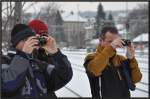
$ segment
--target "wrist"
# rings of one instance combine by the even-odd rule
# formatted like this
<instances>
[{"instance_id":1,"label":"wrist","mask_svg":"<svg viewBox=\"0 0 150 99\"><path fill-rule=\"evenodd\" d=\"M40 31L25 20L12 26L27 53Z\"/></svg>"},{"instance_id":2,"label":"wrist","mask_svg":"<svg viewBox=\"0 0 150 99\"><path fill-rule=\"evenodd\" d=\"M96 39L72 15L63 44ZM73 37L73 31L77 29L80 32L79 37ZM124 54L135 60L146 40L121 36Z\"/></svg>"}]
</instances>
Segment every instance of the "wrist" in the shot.
<instances>
[{"instance_id":1,"label":"wrist","mask_svg":"<svg viewBox=\"0 0 150 99\"><path fill-rule=\"evenodd\" d=\"M127 52L126 55L127 58L130 59L130 60L134 58L134 55L130 54L132 53Z\"/></svg>"},{"instance_id":2,"label":"wrist","mask_svg":"<svg viewBox=\"0 0 150 99\"><path fill-rule=\"evenodd\" d=\"M134 57L135 56L127 56L128 59L132 60Z\"/></svg>"},{"instance_id":3,"label":"wrist","mask_svg":"<svg viewBox=\"0 0 150 99\"><path fill-rule=\"evenodd\" d=\"M109 44L114 48L112 49L116 49L116 47L113 43Z\"/></svg>"},{"instance_id":4,"label":"wrist","mask_svg":"<svg viewBox=\"0 0 150 99\"><path fill-rule=\"evenodd\" d=\"M58 47L58 51L54 54L49 54L48 56L55 58L53 59L58 59L60 57L64 56L61 52L59 48Z\"/></svg>"},{"instance_id":5,"label":"wrist","mask_svg":"<svg viewBox=\"0 0 150 99\"><path fill-rule=\"evenodd\" d=\"M129 59L133 59L135 57L133 56L128 54L125 56Z\"/></svg>"},{"instance_id":6,"label":"wrist","mask_svg":"<svg viewBox=\"0 0 150 99\"><path fill-rule=\"evenodd\" d=\"M27 54L31 54L32 52L31 53L29 52L24 49L22 49L22 53L23 52Z\"/></svg>"},{"instance_id":7,"label":"wrist","mask_svg":"<svg viewBox=\"0 0 150 99\"><path fill-rule=\"evenodd\" d=\"M58 51L57 47L56 49L46 51L49 52L47 53L51 55L57 53Z\"/></svg>"}]
</instances>

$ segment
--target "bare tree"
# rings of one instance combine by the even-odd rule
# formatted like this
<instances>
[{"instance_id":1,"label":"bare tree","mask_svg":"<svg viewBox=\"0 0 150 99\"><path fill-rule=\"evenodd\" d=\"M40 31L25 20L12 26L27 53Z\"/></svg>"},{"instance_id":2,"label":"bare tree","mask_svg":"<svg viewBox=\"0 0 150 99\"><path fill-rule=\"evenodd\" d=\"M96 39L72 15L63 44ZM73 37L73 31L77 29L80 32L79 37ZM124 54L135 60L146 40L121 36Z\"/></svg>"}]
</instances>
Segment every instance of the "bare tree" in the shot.
<instances>
[{"instance_id":1,"label":"bare tree","mask_svg":"<svg viewBox=\"0 0 150 99\"><path fill-rule=\"evenodd\" d=\"M8 42L6 43L10 44L10 31L13 25L12 22L13 24L13 17L14 7L14 3L12 2L5 2L1 3L4 4L2 5L6 7L3 7L2 14L2 41L4 42Z\"/></svg>"},{"instance_id":2,"label":"bare tree","mask_svg":"<svg viewBox=\"0 0 150 99\"><path fill-rule=\"evenodd\" d=\"M2 2L2 42L7 42L8 45L5 46L9 47L10 45L10 33L14 25L18 23L22 23L22 15L23 11L22 10L25 4L25 2Z\"/></svg>"},{"instance_id":3,"label":"bare tree","mask_svg":"<svg viewBox=\"0 0 150 99\"><path fill-rule=\"evenodd\" d=\"M56 24L57 20L56 22L57 11L59 10L59 6L56 3L52 2L47 3L47 1L44 5L40 10L40 11L37 10L35 5L38 3L36 2L28 2L30 3L24 2L3 2L3 6L2 11L3 17L2 21L3 37L2 37L4 42L8 42L8 44L10 44L10 33L14 25L18 23L23 23L27 24L28 23L30 19L34 17L34 18L43 20L44 21L48 24L49 32L52 36L56 36L53 34L56 33L56 29L60 27L64 28L62 23L61 26ZM33 8L35 11L32 13L27 13L28 9L31 9L29 8ZM9 46L11 45L7 45ZM28 6L25 6L26 5Z\"/></svg>"},{"instance_id":4,"label":"bare tree","mask_svg":"<svg viewBox=\"0 0 150 99\"><path fill-rule=\"evenodd\" d=\"M45 6L41 8L39 13L36 15L38 15L37 19L38 18L44 21L48 24L49 33L51 34L55 32L56 30L56 26L57 28L55 21L57 12L59 8L57 4L52 2L45 5Z\"/></svg>"},{"instance_id":5,"label":"bare tree","mask_svg":"<svg viewBox=\"0 0 150 99\"><path fill-rule=\"evenodd\" d=\"M15 2L15 6L14 17L14 24L21 23L22 21L22 2Z\"/></svg>"},{"instance_id":6,"label":"bare tree","mask_svg":"<svg viewBox=\"0 0 150 99\"><path fill-rule=\"evenodd\" d=\"M149 14L148 9L148 4L139 4L137 7L130 12L127 19L128 19L129 25L129 31L133 34L131 35L132 37L130 38L133 38L141 33L148 33L148 18L149 20L148 16L148 12Z\"/></svg>"}]
</instances>

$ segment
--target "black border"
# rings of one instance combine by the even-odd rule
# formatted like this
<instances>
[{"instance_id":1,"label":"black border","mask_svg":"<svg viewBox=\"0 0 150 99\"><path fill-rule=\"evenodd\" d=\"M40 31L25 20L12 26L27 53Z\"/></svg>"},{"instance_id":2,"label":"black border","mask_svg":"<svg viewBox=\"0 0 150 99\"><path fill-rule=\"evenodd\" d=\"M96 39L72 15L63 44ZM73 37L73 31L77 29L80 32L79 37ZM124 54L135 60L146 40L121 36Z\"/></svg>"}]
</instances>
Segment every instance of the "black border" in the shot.
<instances>
[{"instance_id":1,"label":"black border","mask_svg":"<svg viewBox=\"0 0 150 99\"><path fill-rule=\"evenodd\" d=\"M1 25L0 30L0 50L3 48L2 47L2 42L1 44L2 40L2 16L1 11L2 13L1 9L2 11L2 4L0 2L0 27ZM0 98L1 96L1 83L0 84ZM1 50L0 53L0 55L2 55L2 51ZM0 76L1 74L1 66L0 68ZM1 56L0 58L0 64L1 62ZM0 81L1 82L1 78Z\"/></svg>"},{"instance_id":2,"label":"black border","mask_svg":"<svg viewBox=\"0 0 150 99\"><path fill-rule=\"evenodd\" d=\"M0 0L2 2L146 2L150 1L150 0Z\"/></svg>"},{"instance_id":3,"label":"black border","mask_svg":"<svg viewBox=\"0 0 150 99\"><path fill-rule=\"evenodd\" d=\"M150 0L4 0L0 0L0 12L2 11L2 2L149 2L149 5L150 3L149 1L150 1ZM0 32L0 41L1 45L0 43L0 49L2 49L2 14L0 13L0 27L1 25ZM149 99L150 95L149 96L148 98L143 98L139 97L135 98L130 98L133 99ZM51 98L37 98L40 99L53 99ZM149 69L149 81L150 79L150 67ZM77 99L75 98L70 98L72 97L68 98L69 99ZM90 98L82 98L85 99L92 99ZM150 92L150 85L149 87L149 94ZM1 62L1 56L0 58L0 64ZM0 69L0 75L1 73L1 67ZM150 35L148 35L149 37L150 40ZM2 54L2 50L0 53L1 54ZM20 99L24 99L22 98L17 98ZM64 98L59 98L62 99L66 99ZM123 98L118 98L121 99L125 99ZM1 84L0 82L0 86L1 88ZM150 10L150 5L149 7ZM150 24L150 19L149 22ZM149 44L150 46L150 41ZM150 55L149 58L150 60ZM13 99L15 98L10 98ZM0 91L1 93L1 89ZM0 98L1 99L1 95ZM16 97L15 99L17 99ZM115 99L117 99L116 97ZM149 50L149 47L148 48ZM149 64L150 66L150 63Z\"/></svg>"}]
</instances>

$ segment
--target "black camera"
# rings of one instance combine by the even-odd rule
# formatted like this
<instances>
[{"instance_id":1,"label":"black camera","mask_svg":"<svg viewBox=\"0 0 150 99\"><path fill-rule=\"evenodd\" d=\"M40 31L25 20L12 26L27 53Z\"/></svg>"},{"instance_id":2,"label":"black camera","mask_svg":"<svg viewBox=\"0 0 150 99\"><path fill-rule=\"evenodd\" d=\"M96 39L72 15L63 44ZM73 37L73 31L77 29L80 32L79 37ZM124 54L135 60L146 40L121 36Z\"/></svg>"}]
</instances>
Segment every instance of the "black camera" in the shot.
<instances>
[{"instance_id":1,"label":"black camera","mask_svg":"<svg viewBox=\"0 0 150 99\"><path fill-rule=\"evenodd\" d=\"M131 45L131 41L127 39L121 39L123 40L125 44L122 45L124 46L130 46Z\"/></svg>"},{"instance_id":2,"label":"black camera","mask_svg":"<svg viewBox=\"0 0 150 99\"><path fill-rule=\"evenodd\" d=\"M46 38L42 36L37 38L39 40L38 45L40 46L44 46L47 42Z\"/></svg>"}]
</instances>

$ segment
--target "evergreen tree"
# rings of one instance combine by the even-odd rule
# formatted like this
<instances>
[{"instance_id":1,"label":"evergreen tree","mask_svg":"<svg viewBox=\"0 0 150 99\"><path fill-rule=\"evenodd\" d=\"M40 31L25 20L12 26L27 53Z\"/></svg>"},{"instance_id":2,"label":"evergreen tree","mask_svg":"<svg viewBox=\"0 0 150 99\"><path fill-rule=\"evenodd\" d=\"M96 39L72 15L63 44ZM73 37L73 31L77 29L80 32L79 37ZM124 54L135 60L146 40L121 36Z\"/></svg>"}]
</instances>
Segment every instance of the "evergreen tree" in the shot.
<instances>
[{"instance_id":1,"label":"evergreen tree","mask_svg":"<svg viewBox=\"0 0 150 99\"><path fill-rule=\"evenodd\" d=\"M111 12L110 12L108 16L108 19L106 23L104 24L106 25L115 26L114 20Z\"/></svg>"},{"instance_id":2,"label":"evergreen tree","mask_svg":"<svg viewBox=\"0 0 150 99\"><path fill-rule=\"evenodd\" d=\"M54 36L55 36L57 41L60 42L66 41L65 40L65 39L63 27L63 21L60 13L59 10L58 10L56 14L55 22L56 26L56 30Z\"/></svg>"},{"instance_id":3,"label":"evergreen tree","mask_svg":"<svg viewBox=\"0 0 150 99\"><path fill-rule=\"evenodd\" d=\"M101 2L98 6L98 8L96 18L96 27L95 25L96 32L96 36L93 38L98 38L100 34L101 29L104 24L105 18L105 13L102 5Z\"/></svg>"}]
</instances>

